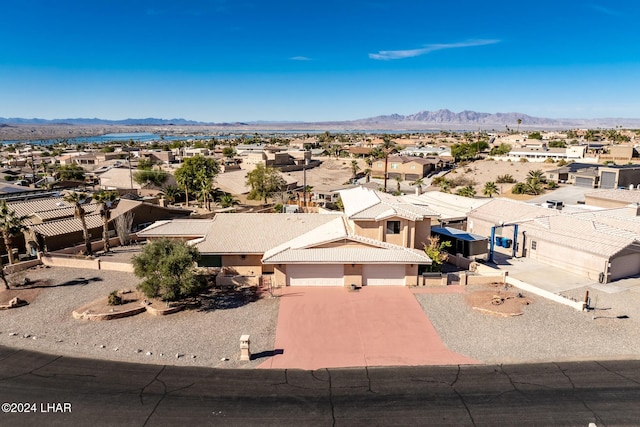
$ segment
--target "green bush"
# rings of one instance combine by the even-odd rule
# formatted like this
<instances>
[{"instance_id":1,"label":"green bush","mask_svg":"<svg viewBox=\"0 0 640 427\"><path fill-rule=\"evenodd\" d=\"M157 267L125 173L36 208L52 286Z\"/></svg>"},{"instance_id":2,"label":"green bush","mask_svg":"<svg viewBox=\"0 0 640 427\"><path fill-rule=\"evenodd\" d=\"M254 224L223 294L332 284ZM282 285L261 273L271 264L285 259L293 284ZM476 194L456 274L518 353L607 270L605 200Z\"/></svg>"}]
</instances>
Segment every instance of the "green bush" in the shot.
<instances>
[{"instance_id":1,"label":"green bush","mask_svg":"<svg viewBox=\"0 0 640 427\"><path fill-rule=\"evenodd\" d=\"M504 174L506 175L501 175L497 177L496 182L497 183L515 183L516 181L513 176L509 174Z\"/></svg>"},{"instance_id":2,"label":"green bush","mask_svg":"<svg viewBox=\"0 0 640 427\"><path fill-rule=\"evenodd\" d=\"M187 245L184 241L161 239L145 245L141 254L132 258L135 276L145 279L138 286L139 290L144 293L147 298L159 297L166 301L173 301L196 294L202 290L207 284L202 277L196 274L196 263L200 256L197 248Z\"/></svg>"},{"instance_id":3,"label":"green bush","mask_svg":"<svg viewBox=\"0 0 640 427\"><path fill-rule=\"evenodd\" d=\"M107 304L111 306L120 305L124 302L123 301L122 298L118 295L118 291L114 290L108 296Z\"/></svg>"}]
</instances>

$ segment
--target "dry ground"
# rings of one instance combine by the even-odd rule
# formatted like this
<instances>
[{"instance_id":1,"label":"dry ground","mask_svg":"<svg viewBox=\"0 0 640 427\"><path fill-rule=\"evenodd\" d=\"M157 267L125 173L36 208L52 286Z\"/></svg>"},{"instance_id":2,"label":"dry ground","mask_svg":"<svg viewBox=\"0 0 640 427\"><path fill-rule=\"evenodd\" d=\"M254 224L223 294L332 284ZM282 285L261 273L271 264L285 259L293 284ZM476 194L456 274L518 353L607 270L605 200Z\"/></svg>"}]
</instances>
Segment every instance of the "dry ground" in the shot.
<instances>
[{"instance_id":1,"label":"dry ground","mask_svg":"<svg viewBox=\"0 0 640 427\"><path fill-rule=\"evenodd\" d=\"M492 160L480 160L459 167L449 174L450 178L463 174L476 181L474 187L478 195L482 196L482 190L486 182L492 181L495 182L499 176L509 174L518 182L524 182L529 172L535 170L539 169L544 172L560 167L556 164L537 162L511 162ZM533 196L519 195L514 195L510 192L513 184L496 184L500 192L500 196L518 199L528 199Z\"/></svg>"}]
</instances>

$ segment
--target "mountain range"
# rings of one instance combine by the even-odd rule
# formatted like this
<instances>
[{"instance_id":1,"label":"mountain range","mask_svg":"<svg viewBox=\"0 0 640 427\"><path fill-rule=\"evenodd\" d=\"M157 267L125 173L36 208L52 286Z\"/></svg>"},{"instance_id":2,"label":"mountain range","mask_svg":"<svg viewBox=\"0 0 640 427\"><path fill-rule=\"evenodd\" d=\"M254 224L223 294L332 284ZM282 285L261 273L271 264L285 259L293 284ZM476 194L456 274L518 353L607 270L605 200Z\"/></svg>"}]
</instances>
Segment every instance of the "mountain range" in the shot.
<instances>
[{"instance_id":1,"label":"mountain range","mask_svg":"<svg viewBox=\"0 0 640 427\"><path fill-rule=\"evenodd\" d=\"M233 128L251 128L262 127L271 129L280 128L311 129L380 129L397 130L410 129L414 130L427 129L463 129L467 130L486 129L524 128L537 128L541 129L587 127L599 127L612 128L618 126L629 128L640 128L640 119L620 118L580 119L557 119L534 117L526 114L514 112L506 113L486 113L466 110L458 113L445 109L434 111L423 111L408 115L392 114L347 121L315 122L283 121L261 121L226 123L204 122L182 119L161 119L155 118L112 120L93 118L73 118L49 120L45 119L9 118L0 118L0 125L39 125L84 126L96 125L143 126L211 126Z\"/></svg>"}]
</instances>

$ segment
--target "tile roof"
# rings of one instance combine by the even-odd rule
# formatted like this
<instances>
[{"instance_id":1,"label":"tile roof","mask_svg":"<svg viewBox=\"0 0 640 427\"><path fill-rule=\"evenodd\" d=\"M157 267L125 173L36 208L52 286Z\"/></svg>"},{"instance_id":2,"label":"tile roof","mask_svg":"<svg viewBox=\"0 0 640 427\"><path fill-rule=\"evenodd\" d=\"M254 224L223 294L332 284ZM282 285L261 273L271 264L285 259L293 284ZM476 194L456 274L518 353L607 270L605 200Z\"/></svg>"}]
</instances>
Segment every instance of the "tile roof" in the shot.
<instances>
[{"instance_id":1,"label":"tile roof","mask_svg":"<svg viewBox=\"0 0 640 427\"><path fill-rule=\"evenodd\" d=\"M362 219L383 220L383 219L396 216L402 218L416 221L421 220L425 217L437 217L438 213L424 206L419 206L406 202L402 199L385 193L359 186L351 189L339 191L344 207L345 213L349 219Z\"/></svg>"},{"instance_id":2,"label":"tile roof","mask_svg":"<svg viewBox=\"0 0 640 427\"><path fill-rule=\"evenodd\" d=\"M634 203L640 203L640 191L635 190L611 189L606 189L602 190L597 190L589 193L585 193L585 197L589 197L623 202Z\"/></svg>"},{"instance_id":3,"label":"tile roof","mask_svg":"<svg viewBox=\"0 0 640 427\"><path fill-rule=\"evenodd\" d=\"M82 225L79 218L66 218L47 222L40 224L35 224L30 226L32 229L45 236L55 236L82 231ZM88 229L99 228L103 226L103 221L99 214L94 214L85 216L85 219Z\"/></svg>"},{"instance_id":4,"label":"tile roof","mask_svg":"<svg viewBox=\"0 0 640 427\"><path fill-rule=\"evenodd\" d=\"M399 197L404 201L413 205L426 206L431 210L438 213L440 222L465 219L470 211L486 204L493 200L486 198L470 198L438 191L432 191L417 195L405 195Z\"/></svg>"},{"instance_id":5,"label":"tile roof","mask_svg":"<svg viewBox=\"0 0 640 427\"><path fill-rule=\"evenodd\" d=\"M15 211L17 215L33 217L27 221L27 224L44 222L52 220L73 217L75 209L73 205L65 201L63 197L50 197L46 198L41 198L24 201L16 201L8 202L8 206ZM85 213L90 214L99 210L99 206L95 201L91 201L84 205Z\"/></svg>"},{"instance_id":6,"label":"tile roof","mask_svg":"<svg viewBox=\"0 0 640 427\"><path fill-rule=\"evenodd\" d=\"M149 238L160 237L204 237L209 231L209 229L214 220L212 219L174 219L170 220L158 221L137 233L139 237Z\"/></svg>"},{"instance_id":7,"label":"tile roof","mask_svg":"<svg viewBox=\"0 0 640 427\"><path fill-rule=\"evenodd\" d=\"M543 240L552 241L556 244L600 256L610 257L628 248L632 248L636 251L640 251L640 233L633 233L592 220L585 219L571 215L557 215L544 218L544 221L539 220L532 220L522 224L522 230L526 231L528 238L538 238Z\"/></svg>"},{"instance_id":8,"label":"tile roof","mask_svg":"<svg viewBox=\"0 0 640 427\"><path fill-rule=\"evenodd\" d=\"M469 218L476 218L493 222L497 224L502 222L507 223L519 222L541 217L545 217L559 215L561 211L554 209L547 208L532 204L512 200L504 198L492 198L489 202L470 211L468 215Z\"/></svg>"},{"instance_id":9,"label":"tile roof","mask_svg":"<svg viewBox=\"0 0 640 427\"><path fill-rule=\"evenodd\" d=\"M332 264L346 264L350 263L367 264L429 264L432 262L425 253L415 250L406 250L400 247L396 248L340 247L333 248L325 248L291 249L275 254L269 258L263 258L263 263L268 264L291 264L300 263L307 264L311 263L316 264L321 264L325 263Z\"/></svg>"},{"instance_id":10,"label":"tile roof","mask_svg":"<svg viewBox=\"0 0 640 427\"><path fill-rule=\"evenodd\" d=\"M253 254L261 254L273 247L310 231L335 219L335 215L321 214L291 214L269 213L230 213L216 215L211 223L203 241L195 246L203 253L219 254L224 253Z\"/></svg>"},{"instance_id":11,"label":"tile roof","mask_svg":"<svg viewBox=\"0 0 640 427\"><path fill-rule=\"evenodd\" d=\"M262 262L267 264L290 263L378 263L401 264L430 264L431 260L424 252L352 234L348 229L343 216L273 248L265 252ZM363 243L369 246L360 246L356 247L348 246L325 248L315 247L323 244L342 240L343 239Z\"/></svg>"}]
</instances>

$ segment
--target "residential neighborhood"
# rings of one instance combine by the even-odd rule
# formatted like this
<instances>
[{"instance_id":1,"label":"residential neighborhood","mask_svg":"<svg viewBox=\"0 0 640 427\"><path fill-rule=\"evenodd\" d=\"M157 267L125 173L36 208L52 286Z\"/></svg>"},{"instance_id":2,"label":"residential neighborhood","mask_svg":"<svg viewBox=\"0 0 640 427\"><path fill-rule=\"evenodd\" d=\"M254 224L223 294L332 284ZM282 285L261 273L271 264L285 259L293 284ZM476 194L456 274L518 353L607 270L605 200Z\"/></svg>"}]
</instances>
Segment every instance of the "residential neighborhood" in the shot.
<instances>
[{"instance_id":1,"label":"residential neighborhood","mask_svg":"<svg viewBox=\"0 0 640 427\"><path fill-rule=\"evenodd\" d=\"M154 362L186 363L183 355L191 351L193 362L204 366L314 369L331 366L479 363L498 363L504 353L518 361L543 360L545 355L530 347L525 355L515 348L524 344L519 337L492 350L466 338L437 302L447 300L458 317L479 316L492 319L487 332L500 327L497 318L518 328L516 317L535 323L538 309L559 320L566 316L587 328L603 309L631 319L623 325L630 333L639 327L640 251L640 177L633 147L619 164L621 143L584 141L579 131L534 134L446 133L422 135L294 135L279 139L257 136L128 143L31 145L27 142L5 144L2 154L5 180L0 187L3 276L7 283L0 295L3 306L0 345L43 346L50 351L83 352L97 357L96 349L44 337L71 333L87 322L105 326L92 326L96 348L113 347L107 358L131 360L146 354ZM326 343L344 324L386 324L394 329L384 333L365 359L344 355L346 346ZM119 351L140 341L117 334L118 325L138 325L141 310L163 316L170 335L140 333L155 348ZM212 344L200 337L187 342L183 322L198 323L197 330L208 328L218 336ZM242 361L237 338L250 334L254 351L273 355ZM434 336L418 343L415 354L397 352L411 338L435 327ZM591 349L576 340L571 355L557 346L553 357L589 357ZM551 341L570 340L564 327L539 333ZM551 155L565 149L547 147L553 140L575 148L576 157ZM55 316L47 326L33 324L32 316ZM396 335L399 342L391 347L375 347ZM45 303L56 296L66 295L66 302ZM39 337L34 342L12 338L25 335ZM638 143L638 135L629 132L629 144ZM179 279L161 275L169 267ZM630 348L624 354L636 357L640 349ZM175 259L177 270L162 263ZM543 154L522 156L523 150ZM317 343L305 342L310 333ZM325 297L336 307L328 309ZM618 354L612 342L610 354Z\"/></svg>"}]
</instances>

